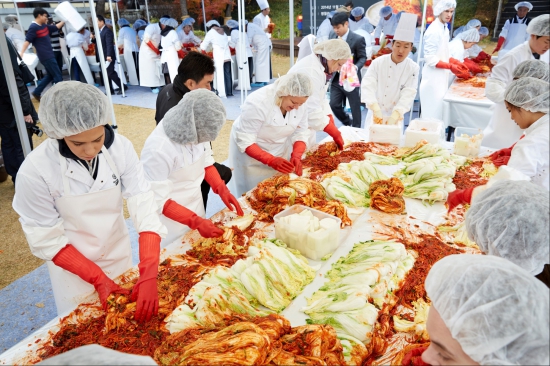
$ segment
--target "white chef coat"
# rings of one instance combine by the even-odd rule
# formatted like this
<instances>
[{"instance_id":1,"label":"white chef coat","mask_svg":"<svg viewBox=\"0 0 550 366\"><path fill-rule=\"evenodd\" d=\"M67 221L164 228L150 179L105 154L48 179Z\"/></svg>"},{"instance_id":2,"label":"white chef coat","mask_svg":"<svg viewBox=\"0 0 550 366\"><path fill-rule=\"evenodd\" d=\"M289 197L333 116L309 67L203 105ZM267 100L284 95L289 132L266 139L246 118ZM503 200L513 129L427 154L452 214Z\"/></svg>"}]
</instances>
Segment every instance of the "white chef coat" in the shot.
<instances>
[{"instance_id":1,"label":"white chef coat","mask_svg":"<svg viewBox=\"0 0 550 366\"><path fill-rule=\"evenodd\" d=\"M229 41L227 35L223 32L221 35L216 28L212 28L206 35L203 41L200 45L200 48L205 51L212 49L213 51L213 56L215 67L215 72L214 85L220 97L226 97L225 91L224 68L224 62L227 60L231 60L231 56L229 48Z\"/></svg>"},{"instance_id":2,"label":"white chef coat","mask_svg":"<svg viewBox=\"0 0 550 366\"><path fill-rule=\"evenodd\" d=\"M528 40L509 52L493 67L491 75L487 80L485 91L486 97L495 103L493 114L489 123L483 132L484 136L481 145L495 149L500 149L509 147L516 142L522 136L523 132L512 119L504 104L505 91L507 87L513 80L513 72L518 65L524 61L534 59ZM540 59L548 63L549 51L542 55Z\"/></svg>"},{"instance_id":3,"label":"white chef coat","mask_svg":"<svg viewBox=\"0 0 550 366\"><path fill-rule=\"evenodd\" d=\"M194 33L191 29L188 34L185 34L185 33L182 26L180 25L181 26L177 28L177 33L182 44L187 44L192 43L198 46L201 42L200 38L194 35Z\"/></svg>"},{"instance_id":4,"label":"white chef coat","mask_svg":"<svg viewBox=\"0 0 550 366\"><path fill-rule=\"evenodd\" d=\"M178 68L180 61L177 51L181 50L182 46L178 36L175 30L170 30L167 35L161 37L161 41L162 51L160 61L162 63L167 63L170 77L172 82L178 74Z\"/></svg>"},{"instance_id":5,"label":"white chef coat","mask_svg":"<svg viewBox=\"0 0 550 366\"><path fill-rule=\"evenodd\" d=\"M270 80L269 70L270 58L270 50L271 42L261 28L255 24L248 23L247 28L247 36L255 50L254 57L254 68L255 82L258 83L269 82Z\"/></svg>"},{"instance_id":6,"label":"white chef coat","mask_svg":"<svg viewBox=\"0 0 550 366\"><path fill-rule=\"evenodd\" d=\"M56 208L56 201L65 195L60 165L58 141L52 139L47 139L28 155L19 169L13 208L19 215L21 224L32 253L39 258L49 261L64 247L69 243L69 239L65 236L64 223ZM66 175L69 179L70 195L82 195L108 189L121 184L123 197L127 200L128 209L137 232L151 231L163 237L167 234L166 229L159 220L159 216L167 199L170 188L169 184L164 184L164 188L152 193L150 184L145 178L143 168L130 141L120 134L116 134L113 144L107 150L110 154L120 174L120 181L111 169L103 154L98 154L99 164L96 180L91 177L88 169L73 159L63 158L67 165ZM101 202L97 202L97 208L92 207L82 208L84 210L101 210Z\"/></svg>"},{"instance_id":7,"label":"white chef coat","mask_svg":"<svg viewBox=\"0 0 550 366\"><path fill-rule=\"evenodd\" d=\"M147 43L151 42L154 46L158 48L161 40L161 31L159 26L156 22L147 26L144 31L143 39L141 43L140 50L138 57L139 61L140 86L153 88L165 85L165 80L162 73L161 62L161 57L152 50Z\"/></svg>"},{"instance_id":8,"label":"white chef coat","mask_svg":"<svg viewBox=\"0 0 550 366\"><path fill-rule=\"evenodd\" d=\"M389 35L393 36L395 32L395 30L398 24L398 22L396 18L396 14L392 14L392 15L389 20L385 20L384 17L380 17L379 23L378 24L375 30L374 37L375 38L381 38L381 34L382 32L385 36Z\"/></svg>"},{"instance_id":9,"label":"white chef coat","mask_svg":"<svg viewBox=\"0 0 550 366\"><path fill-rule=\"evenodd\" d=\"M317 30L316 37L317 43L319 43L325 40L329 40L330 31L333 30L330 19L325 19L320 25L318 29Z\"/></svg>"},{"instance_id":10,"label":"white chef coat","mask_svg":"<svg viewBox=\"0 0 550 366\"><path fill-rule=\"evenodd\" d=\"M465 57L467 57L467 50L465 50L463 41L462 40L458 38L454 38L453 40L449 42L449 57L457 60L461 62L464 62Z\"/></svg>"},{"instance_id":11,"label":"white chef coat","mask_svg":"<svg viewBox=\"0 0 550 366\"><path fill-rule=\"evenodd\" d=\"M530 177L532 182L549 190L549 176L550 175L549 164L550 153L549 146L549 117L547 113L525 130L525 137L517 142L512 151L508 166L517 170Z\"/></svg>"},{"instance_id":12,"label":"white chef coat","mask_svg":"<svg viewBox=\"0 0 550 366\"><path fill-rule=\"evenodd\" d=\"M530 35L527 32L527 26L526 22L528 18L526 15L522 20L515 14L513 24L508 18L506 21L499 36L499 37L504 37L505 39L501 49L498 53L499 60L510 51L522 43L528 40Z\"/></svg>"},{"instance_id":13,"label":"white chef coat","mask_svg":"<svg viewBox=\"0 0 550 366\"><path fill-rule=\"evenodd\" d=\"M136 63L138 62L138 59L134 60L133 52L140 52L137 43L137 35L134 29L128 26L124 26L119 30L117 43L118 47L123 47L123 55L126 68L128 75L130 85L139 85Z\"/></svg>"},{"instance_id":14,"label":"white chef coat","mask_svg":"<svg viewBox=\"0 0 550 366\"><path fill-rule=\"evenodd\" d=\"M271 18L267 15L263 15L261 12L255 16L253 20L253 24L257 25L263 31L268 28L268 26L271 22ZM271 38L271 34L267 32L265 32L268 38Z\"/></svg>"},{"instance_id":15,"label":"white chef coat","mask_svg":"<svg viewBox=\"0 0 550 366\"><path fill-rule=\"evenodd\" d=\"M350 30L355 32L356 30L363 29L368 33L372 33L374 31L374 27L373 27L365 16L363 18L358 21L352 20L350 17L349 24L349 28Z\"/></svg>"},{"instance_id":16,"label":"white chef coat","mask_svg":"<svg viewBox=\"0 0 550 366\"><path fill-rule=\"evenodd\" d=\"M403 115L410 110L417 92L419 67L415 62L408 58L398 64L394 63L391 58L391 53L377 58L373 61L368 69L366 74L361 83L361 100L367 107L377 102L381 109L383 116L389 117L394 110L398 111ZM372 121L372 113L369 109L370 116L370 121ZM369 119L367 115L367 123Z\"/></svg>"},{"instance_id":17,"label":"white chef coat","mask_svg":"<svg viewBox=\"0 0 550 366\"><path fill-rule=\"evenodd\" d=\"M94 86L94 80L86 57L84 51L88 49L88 44L85 38L82 34L75 32L70 32L65 38L67 46L70 52L70 63L77 61L80 68L87 83Z\"/></svg>"}]
</instances>

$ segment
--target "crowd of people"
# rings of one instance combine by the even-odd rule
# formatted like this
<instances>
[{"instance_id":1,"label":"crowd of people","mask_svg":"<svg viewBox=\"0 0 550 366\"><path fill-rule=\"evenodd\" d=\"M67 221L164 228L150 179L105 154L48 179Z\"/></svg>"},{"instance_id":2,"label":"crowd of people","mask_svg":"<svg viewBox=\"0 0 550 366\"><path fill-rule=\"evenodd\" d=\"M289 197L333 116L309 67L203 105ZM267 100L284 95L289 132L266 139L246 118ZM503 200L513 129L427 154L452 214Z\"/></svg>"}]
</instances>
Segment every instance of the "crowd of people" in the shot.
<instances>
[{"instance_id":1,"label":"crowd of people","mask_svg":"<svg viewBox=\"0 0 550 366\"><path fill-rule=\"evenodd\" d=\"M245 34L258 53L253 66L249 48L235 48L238 63L250 67L237 87L248 88L251 80L262 86L270 81L269 5L265 1L253 23L229 21L231 42L218 21L209 21L206 37L201 42L192 32L193 19L187 18L180 26L174 18L162 17L157 25L136 21L132 27L123 17L117 22L121 29L116 44L126 60L128 79L157 90L156 125L139 157L129 140L111 129L107 97L90 82L58 81L55 71L33 91L41 106L37 115L48 138L20 163L13 205L33 254L47 262L59 315L75 308L83 295L96 291L103 306L111 293L129 293L112 280L131 267L130 239L122 212L123 198L139 236L140 277L131 296L137 302L136 321L147 321L159 311L156 279L161 249L194 228L205 238L222 236L224 232L204 216L210 189L237 215L244 214L236 198L276 172L302 174L302 155L315 140L316 131L325 131L341 150L345 144L334 117L345 125L361 127L361 102L369 108L367 123L400 124L411 108L420 78L421 116L441 119L442 99L452 74L464 78L480 61L491 57L476 44L488 33L475 18L451 36L448 26L456 7L455 0L439 0L433 7L435 19L424 35L425 64L422 70L410 57L416 43L417 16L383 7L376 30L363 18L365 9L348 4L330 16L331 31L317 39L287 74L249 95L231 129L228 166L214 162L210 142L215 140L226 121L226 111L220 97L231 95L230 45ZM526 20L528 2L517 5L518 16L506 23L499 45L505 47L519 39L516 32L525 32L524 40L500 57L487 84L487 96L497 103L490 127L498 136L486 143L497 151L490 157L500 170L486 185L450 193L447 204L450 211L459 204L471 204L465 223L468 234L486 255L458 255L446 257L433 266L424 285L432 304L427 323L431 344L420 356L428 364L547 364L549 360L549 220L549 67L547 59L550 46L550 14ZM39 9L19 52L22 56L32 42L43 65L57 66L49 35L63 26L47 24L47 15ZM115 69L115 40L104 17L97 17L110 84L125 87ZM390 45L391 53L375 58L362 77L361 69L367 64L367 49L374 44ZM71 50L88 44L86 31L66 34ZM25 118L34 114L28 93L21 101ZM79 67L70 70L88 81L76 49L73 54ZM357 77L359 86L349 87L343 79ZM41 84L56 82L42 97ZM352 117L345 114L344 99L350 102ZM20 95L27 89L16 74ZM356 32L362 31L374 34L374 40ZM212 49L213 57L200 52ZM211 82L216 86L217 94L211 91Z\"/></svg>"}]
</instances>

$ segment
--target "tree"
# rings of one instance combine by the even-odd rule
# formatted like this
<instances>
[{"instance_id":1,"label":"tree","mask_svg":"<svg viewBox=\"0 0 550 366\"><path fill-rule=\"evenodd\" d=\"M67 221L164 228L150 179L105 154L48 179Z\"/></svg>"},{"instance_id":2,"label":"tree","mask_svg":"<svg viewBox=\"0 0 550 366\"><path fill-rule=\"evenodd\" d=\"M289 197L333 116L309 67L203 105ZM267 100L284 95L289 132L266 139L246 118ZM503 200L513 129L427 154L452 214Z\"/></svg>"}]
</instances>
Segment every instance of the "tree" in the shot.
<instances>
[{"instance_id":1,"label":"tree","mask_svg":"<svg viewBox=\"0 0 550 366\"><path fill-rule=\"evenodd\" d=\"M226 12L227 5L233 4L233 0L204 0L205 10L207 20L215 19L223 16ZM197 15L197 22L203 22L201 0L189 0L188 8L190 12Z\"/></svg>"},{"instance_id":2,"label":"tree","mask_svg":"<svg viewBox=\"0 0 550 366\"><path fill-rule=\"evenodd\" d=\"M182 18L183 16L187 16L189 15L188 11L187 0L180 0L180 4L181 14Z\"/></svg>"},{"instance_id":3,"label":"tree","mask_svg":"<svg viewBox=\"0 0 550 366\"><path fill-rule=\"evenodd\" d=\"M105 16L105 0L98 0L96 6L96 11L97 15L100 15Z\"/></svg>"},{"instance_id":4,"label":"tree","mask_svg":"<svg viewBox=\"0 0 550 366\"><path fill-rule=\"evenodd\" d=\"M225 12L225 17L231 17L231 14L233 5L232 3L228 3Z\"/></svg>"}]
</instances>

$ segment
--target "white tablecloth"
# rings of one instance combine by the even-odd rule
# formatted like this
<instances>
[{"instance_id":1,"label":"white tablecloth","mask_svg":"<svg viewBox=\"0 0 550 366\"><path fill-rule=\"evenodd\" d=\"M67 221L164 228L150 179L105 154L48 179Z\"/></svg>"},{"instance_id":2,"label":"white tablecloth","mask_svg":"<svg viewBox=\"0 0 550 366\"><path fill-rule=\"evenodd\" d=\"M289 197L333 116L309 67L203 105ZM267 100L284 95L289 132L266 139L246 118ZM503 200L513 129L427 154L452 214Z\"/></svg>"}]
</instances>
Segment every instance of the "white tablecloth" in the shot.
<instances>
[{"instance_id":1,"label":"white tablecloth","mask_svg":"<svg viewBox=\"0 0 550 366\"><path fill-rule=\"evenodd\" d=\"M493 112L494 103L485 97L485 92L484 88L476 88L464 83L458 83L454 80L444 97L443 102L443 119L446 125L454 127L469 127L478 128L482 130L488 125Z\"/></svg>"}]
</instances>

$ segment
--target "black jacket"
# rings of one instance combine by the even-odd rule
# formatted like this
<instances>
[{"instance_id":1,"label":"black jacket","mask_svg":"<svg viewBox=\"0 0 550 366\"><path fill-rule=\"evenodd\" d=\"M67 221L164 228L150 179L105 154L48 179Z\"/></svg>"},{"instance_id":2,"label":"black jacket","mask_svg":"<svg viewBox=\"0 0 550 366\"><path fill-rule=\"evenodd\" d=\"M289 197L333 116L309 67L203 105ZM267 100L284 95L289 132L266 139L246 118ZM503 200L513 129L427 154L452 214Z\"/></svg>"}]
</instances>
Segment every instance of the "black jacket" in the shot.
<instances>
[{"instance_id":1,"label":"black jacket","mask_svg":"<svg viewBox=\"0 0 550 366\"><path fill-rule=\"evenodd\" d=\"M162 120L164 116L171 108L175 106L180 102L184 95L190 91L184 84L180 82L179 78L176 75L174 82L163 87L160 91L157 98L156 103L156 108L155 119L157 124Z\"/></svg>"},{"instance_id":2,"label":"black jacket","mask_svg":"<svg viewBox=\"0 0 550 366\"><path fill-rule=\"evenodd\" d=\"M113 63L116 57L114 47L115 47L113 31L109 27L105 26L100 32L100 37L103 50L104 58L107 61L107 57L111 57ZM96 61L99 62L99 54L100 53L96 52Z\"/></svg>"},{"instance_id":3,"label":"black jacket","mask_svg":"<svg viewBox=\"0 0 550 366\"><path fill-rule=\"evenodd\" d=\"M350 30L349 31L346 41L350 47L353 58L353 62L357 68L357 73L360 80L361 78L361 69L365 64L367 56L366 55L366 43L364 37L357 34ZM338 37L334 31L330 31L329 39L337 39ZM335 72L333 80L333 83L339 81L339 72Z\"/></svg>"}]
</instances>

